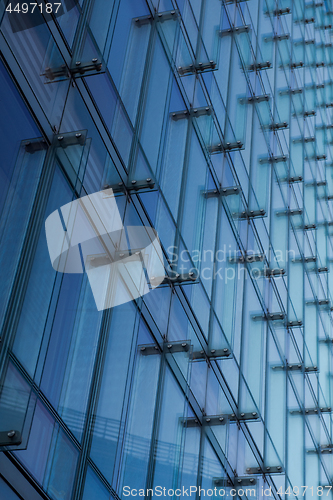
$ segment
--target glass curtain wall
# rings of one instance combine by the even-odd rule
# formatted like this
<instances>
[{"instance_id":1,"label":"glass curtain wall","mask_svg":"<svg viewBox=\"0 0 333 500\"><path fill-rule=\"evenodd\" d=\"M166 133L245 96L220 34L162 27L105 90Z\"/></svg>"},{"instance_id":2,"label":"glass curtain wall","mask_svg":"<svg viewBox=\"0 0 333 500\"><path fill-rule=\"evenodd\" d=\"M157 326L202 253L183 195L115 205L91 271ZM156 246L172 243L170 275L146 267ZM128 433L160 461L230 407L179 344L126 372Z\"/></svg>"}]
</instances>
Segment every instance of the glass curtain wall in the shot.
<instances>
[{"instance_id":1,"label":"glass curtain wall","mask_svg":"<svg viewBox=\"0 0 333 500\"><path fill-rule=\"evenodd\" d=\"M2 329L0 359L0 421L1 449L49 500L103 500L127 497L130 489L150 499L158 486L174 492L168 496L199 498L199 487L209 496L265 498L264 489L277 499L289 494L309 499L322 493L332 498L333 472L332 402L333 220L333 94L332 5L330 1L276 0L83 0L64 3L61 16L41 12L39 22L28 22L21 11L19 30L6 1L0 4L0 195L0 324ZM98 312L87 274L62 274L52 269L45 234L45 218L68 202L113 187L123 226L154 227L162 246L165 275L160 286L143 297ZM19 498L0 470L0 498ZM19 442L10 441L12 428L21 435Z\"/></svg>"}]
</instances>

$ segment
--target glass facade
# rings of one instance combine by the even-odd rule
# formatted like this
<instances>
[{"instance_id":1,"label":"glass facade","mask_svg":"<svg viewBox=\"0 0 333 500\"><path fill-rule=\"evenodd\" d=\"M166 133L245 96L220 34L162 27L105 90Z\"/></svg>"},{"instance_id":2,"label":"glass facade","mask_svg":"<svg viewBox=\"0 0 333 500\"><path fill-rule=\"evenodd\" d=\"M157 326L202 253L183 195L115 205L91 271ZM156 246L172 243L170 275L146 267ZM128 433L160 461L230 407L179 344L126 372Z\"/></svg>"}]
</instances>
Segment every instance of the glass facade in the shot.
<instances>
[{"instance_id":1,"label":"glass facade","mask_svg":"<svg viewBox=\"0 0 333 500\"><path fill-rule=\"evenodd\" d=\"M23 11L32 4L0 1L0 328L0 499L101 500L134 496L165 496L176 498L207 496L248 498L332 496L333 474L332 400L333 292L333 150L333 6L329 0L63 0L57 16L55 2L39 4L35 13ZM45 229L45 219L68 203L112 188L125 232L126 227L154 228L161 246L164 274L151 292L102 311L97 309L87 273L57 273L50 260ZM120 279L116 289L126 297L127 281Z\"/></svg>"}]
</instances>

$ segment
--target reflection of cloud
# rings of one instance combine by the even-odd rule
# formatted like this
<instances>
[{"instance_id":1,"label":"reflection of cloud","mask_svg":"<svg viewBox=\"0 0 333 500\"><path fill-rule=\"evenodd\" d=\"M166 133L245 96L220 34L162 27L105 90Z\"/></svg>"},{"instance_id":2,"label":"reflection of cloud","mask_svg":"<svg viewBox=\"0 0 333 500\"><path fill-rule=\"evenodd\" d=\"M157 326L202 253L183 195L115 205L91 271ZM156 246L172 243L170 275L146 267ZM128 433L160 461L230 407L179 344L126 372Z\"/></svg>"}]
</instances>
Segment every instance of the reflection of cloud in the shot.
<instances>
[{"instance_id":1,"label":"reflection of cloud","mask_svg":"<svg viewBox=\"0 0 333 500\"><path fill-rule=\"evenodd\" d=\"M158 237L154 229L150 227L138 226L128 226L124 227L112 189L108 189L81 198L67 204L52 213L45 221L47 244L52 265L55 270L65 273L82 273L86 270L98 310L103 310L121 304L139 297L147 293L161 283L165 275L162 252Z\"/></svg>"}]
</instances>

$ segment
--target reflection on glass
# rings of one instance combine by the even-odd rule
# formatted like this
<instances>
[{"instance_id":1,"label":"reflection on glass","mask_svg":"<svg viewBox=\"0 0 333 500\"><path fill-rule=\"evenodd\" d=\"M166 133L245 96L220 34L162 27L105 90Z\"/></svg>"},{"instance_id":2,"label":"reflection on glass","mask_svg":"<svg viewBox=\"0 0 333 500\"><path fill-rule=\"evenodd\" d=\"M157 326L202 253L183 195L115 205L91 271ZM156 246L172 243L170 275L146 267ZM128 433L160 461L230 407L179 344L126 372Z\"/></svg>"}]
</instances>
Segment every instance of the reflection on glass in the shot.
<instances>
[{"instance_id":1,"label":"reflection on glass","mask_svg":"<svg viewBox=\"0 0 333 500\"><path fill-rule=\"evenodd\" d=\"M142 296L158 286L164 279L164 271L162 251L157 234L154 229L148 227L132 226L124 227L119 212L113 190L109 189L78 199L63 206L58 210L53 212L46 220L45 225L48 248L53 268L59 272L68 273L81 273L86 270L98 310L107 309Z\"/></svg>"}]
</instances>

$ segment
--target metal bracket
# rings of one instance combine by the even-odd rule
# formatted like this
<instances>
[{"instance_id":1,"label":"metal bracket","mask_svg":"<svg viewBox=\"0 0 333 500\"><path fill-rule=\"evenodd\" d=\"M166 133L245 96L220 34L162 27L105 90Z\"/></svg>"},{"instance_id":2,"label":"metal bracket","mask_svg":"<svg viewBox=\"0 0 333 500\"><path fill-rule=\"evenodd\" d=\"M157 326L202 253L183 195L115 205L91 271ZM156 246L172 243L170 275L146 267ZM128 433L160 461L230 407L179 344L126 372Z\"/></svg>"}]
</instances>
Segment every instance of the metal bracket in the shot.
<instances>
[{"instance_id":1,"label":"metal bracket","mask_svg":"<svg viewBox=\"0 0 333 500\"><path fill-rule=\"evenodd\" d=\"M190 272L186 274L180 274L176 273L174 277L169 276L165 276L162 282L161 283L160 277L151 277L150 279L150 283L157 286L159 283L160 285L167 284L169 285L174 284L181 284L190 282L194 282L198 278L197 274L193 272Z\"/></svg>"},{"instance_id":2,"label":"metal bracket","mask_svg":"<svg viewBox=\"0 0 333 500\"><path fill-rule=\"evenodd\" d=\"M236 186L234 187L225 188L219 189L214 189L206 191L204 193L205 198L213 198L223 196L227 196L237 194L241 193L240 192L240 187Z\"/></svg>"},{"instance_id":3,"label":"metal bracket","mask_svg":"<svg viewBox=\"0 0 333 500\"><path fill-rule=\"evenodd\" d=\"M258 71L262 70L269 69L272 67L272 63L269 61L264 61L266 62L259 63L255 63L248 66L248 71Z\"/></svg>"},{"instance_id":4,"label":"metal bracket","mask_svg":"<svg viewBox=\"0 0 333 500\"><path fill-rule=\"evenodd\" d=\"M306 300L306 305L313 305L326 306L330 306L330 300L328 299L319 299L321 300L315 299L317 300L307 301Z\"/></svg>"},{"instance_id":5,"label":"metal bracket","mask_svg":"<svg viewBox=\"0 0 333 500\"><path fill-rule=\"evenodd\" d=\"M313 256L309 257L303 257L305 258L300 257L299 259L294 259L290 262L299 262L312 263L317 261L317 257Z\"/></svg>"},{"instance_id":6,"label":"metal bracket","mask_svg":"<svg viewBox=\"0 0 333 500\"><path fill-rule=\"evenodd\" d=\"M303 61L298 61L300 62L291 63L290 66L291 69L294 69L303 67L304 65Z\"/></svg>"},{"instance_id":7,"label":"metal bracket","mask_svg":"<svg viewBox=\"0 0 333 500\"><path fill-rule=\"evenodd\" d=\"M292 177L288 178L288 182L291 183L300 182L304 179L303 178L302 176L294 176L296 177Z\"/></svg>"},{"instance_id":8,"label":"metal bracket","mask_svg":"<svg viewBox=\"0 0 333 500\"><path fill-rule=\"evenodd\" d=\"M127 184L122 183L124 182L119 182L118 184L112 185L105 184L103 187L103 190L112 189L113 193L117 193L122 192L124 193L132 191L137 191L145 189L153 189L155 186L155 182L150 178L138 181L134 180Z\"/></svg>"},{"instance_id":9,"label":"metal bracket","mask_svg":"<svg viewBox=\"0 0 333 500\"><path fill-rule=\"evenodd\" d=\"M253 96L248 98L247 101L249 103L258 103L271 100L270 99L270 95L263 95L259 96Z\"/></svg>"},{"instance_id":10,"label":"metal bracket","mask_svg":"<svg viewBox=\"0 0 333 500\"><path fill-rule=\"evenodd\" d=\"M280 466L264 466L262 467L257 467L247 468L246 471L247 474L255 474L259 475L266 474L272 474L281 473L283 472L283 468Z\"/></svg>"},{"instance_id":11,"label":"metal bracket","mask_svg":"<svg viewBox=\"0 0 333 500\"><path fill-rule=\"evenodd\" d=\"M204 63L200 62L195 64L191 64L187 66L183 67L181 66L178 67L178 73L182 76L190 74L194 74L201 73L214 70L217 69L217 64L215 61L211 60L208 62Z\"/></svg>"},{"instance_id":12,"label":"metal bracket","mask_svg":"<svg viewBox=\"0 0 333 500\"><path fill-rule=\"evenodd\" d=\"M102 62L96 57L91 60L91 62L83 63L80 61L76 61L74 65L70 68L70 72L72 76L79 75L83 75L88 72L93 71L101 72L102 68Z\"/></svg>"},{"instance_id":13,"label":"metal bracket","mask_svg":"<svg viewBox=\"0 0 333 500\"><path fill-rule=\"evenodd\" d=\"M285 8L283 9L277 9L273 11L273 15L278 16L282 15L286 15L290 13L291 11L291 9L289 8Z\"/></svg>"},{"instance_id":14,"label":"metal bracket","mask_svg":"<svg viewBox=\"0 0 333 500\"><path fill-rule=\"evenodd\" d=\"M19 445L22 443L22 439L21 434L19 431L15 430L9 430L11 431L6 431L0 432L0 447L7 446L15 445Z\"/></svg>"},{"instance_id":15,"label":"metal bracket","mask_svg":"<svg viewBox=\"0 0 333 500\"><path fill-rule=\"evenodd\" d=\"M182 352L189 352L191 348L191 344L190 341L180 341L175 342L169 342L171 343L165 342L163 345L163 353L172 354ZM139 346L140 353L145 356L157 354L161 354L161 349L159 345L155 344L148 344Z\"/></svg>"},{"instance_id":16,"label":"metal bracket","mask_svg":"<svg viewBox=\"0 0 333 500\"><path fill-rule=\"evenodd\" d=\"M310 116L314 116L316 115L316 111L314 110L310 111L308 111L304 112L304 116L306 117Z\"/></svg>"},{"instance_id":17,"label":"metal bracket","mask_svg":"<svg viewBox=\"0 0 333 500\"><path fill-rule=\"evenodd\" d=\"M222 143L217 143L217 144L209 146L207 148L210 154L219 153L225 152L224 145L223 147Z\"/></svg>"},{"instance_id":18,"label":"metal bracket","mask_svg":"<svg viewBox=\"0 0 333 500\"><path fill-rule=\"evenodd\" d=\"M172 354L182 352L189 352L191 348L191 344L190 341L181 341L179 342L165 342L163 345L163 352L168 354Z\"/></svg>"},{"instance_id":19,"label":"metal bracket","mask_svg":"<svg viewBox=\"0 0 333 500\"><path fill-rule=\"evenodd\" d=\"M287 88L289 89L281 90L280 89L279 94L282 95L288 95L301 94L303 91L304 90L299 88L295 89L293 89Z\"/></svg>"},{"instance_id":20,"label":"metal bracket","mask_svg":"<svg viewBox=\"0 0 333 500\"><path fill-rule=\"evenodd\" d=\"M332 449L323 450L321 449L308 449L310 450L306 450L306 453L311 454L328 454L332 453Z\"/></svg>"},{"instance_id":21,"label":"metal bracket","mask_svg":"<svg viewBox=\"0 0 333 500\"><path fill-rule=\"evenodd\" d=\"M147 16L138 17L134 19L134 22L136 26L140 27L144 25L150 24L153 20L154 19L152 15L145 15Z\"/></svg>"},{"instance_id":22,"label":"metal bracket","mask_svg":"<svg viewBox=\"0 0 333 500\"><path fill-rule=\"evenodd\" d=\"M249 412L245 413L241 413L237 415L234 413L229 416L230 421L236 422L237 421L246 421L251 420L251 421L260 419L259 418L259 414L256 412Z\"/></svg>"},{"instance_id":23,"label":"metal bracket","mask_svg":"<svg viewBox=\"0 0 333 500\"><path fill-rule=\"evenodd\" d=\"M277 130L284 129L288 127L288 123L286 122L282 122L280 123L275 123L270 125L269 128L269 129L274 131Z\"/></svg>"},{"instance_id":24,"label":"metal bracket","mask_svg":"<svg viewBox=\"0 0 333 500\"><path fill-rule=\"evenodd\" d=\"M209 359L215 359L223 357L228 357L231 355L231 351L229 349L225 348L223 349L211 349L210 352L205 352L204 350L198 351L194 351L191 356L192 360L196 360Z\"/></svg>"},{"instance_id":25,"label":"metal bracket","mask_svg":"<svg viewBox=\"0 0 333 500\"><path fill-rule=\"evenodd\" d=\"M263 320L272 321L281 321L285 319L286 315L285 313L280 312L278 313L270 313L259 315L253 315L252 318L253 321L265 321Z\"/></svg>"},{"instance_id":26,"label":"metal bracket","mask_svg":"<svg viewBox=\"0 0 333 500\"><path fill-rule=\"evenodd\" d=\"M294 328L297 327L301 327L303 326L303 322L300 320L295 320L293 321L289 321L287 322L287 326L290 327Z\"/></svg>"},{"instance_id":27,"label":"metal bracket","mask_svg":"<svg viewBox=\"0 0 333 500\"><path fill-rule=\"evenodd\" d=\"M248 33L250 30L250 25L244 25L246 26L227 28L229 29L221 30L219 32L219 36L221 37L235 33L237 34L246 33L244 32Z\"/></svg>"},{"instance_id":28,"label":"metal bracket","mask_svg":"<svg viewBox=\"0 0 333 500\"><path fill-rule=\"evenodd\" d=\"M230 263L233 263L237 264L240 263L240 264L244 263L263 262L265 258L265 254L249 254L245 253L245 255L241 255L237 257L228 259Z\"/></svg>"},{"instance_id":29,"label":"metal bracket","mask_svg":"<svg viewBox=\"0 0 333 500\"><path fill-rule=\"evenodd\" d=\"M33 154L37 151L45 150L48 149L48 145L44 139L39 139L35 140L29 140L25 141L22 143L24 146L27 153Z\"/></svg>"},{"instance_id":30,"label":"metal bracket","mask_svg":"<svg viewBox=\"0 0 333 500\"><path fill-rule=\"evenodd\" d=\"M330 306L330 302L331 303L329 299L325 299L323 300L318 300L318 304L319 306L321 305Z\"/></svg>"},{"instance_id":31,"label":"metal bracket","mask_svg":"<svg viewBox=\"0 0 333 500\"><path fill-rule=\"evenodd\" d=\"M243 147L243 143L241 141L237 141L233 143L224 143L226 144L219 143L208 147L208 150L210 154L225 152L228 152L234 150L238 150L242 148Z\"/></svg>"},{"instance_id":32,"label":"metal bracket","mask_svg":"<svg viewBox=\"0 0 333 500\"><path fill-rule=\"evenodd\" d=\"M309 415L316 415L322 413L330 413L331 411L331 407L323 407L319 408L312 408L301 410L290 410L290 414L293 415L300 415L304 414Z\"/></svg>"},{"instance_id":33,"label":"metal bracket","mask_svg":"<svg viewBox=\"0 0 333 500\"><path fill-rule=\"evenodd\" d=\"M163 23L164 21L173 20L177 20L179 13L178 15L178 11L174 10L169 11L162 12L155 14L154 19L159 22Z\"/></svg>"},{"instance_id":34,"label":"metal bracket","mask_svg":"<svg viewBox=\"0 0 333 500\"><path fill-rule=\"evenodd\" d=\"M294 259L290 262L307 262L305 263L313 262L317 262L317 257L313 257L313 256L311 257L301 257L298 259Z\"/></svg>"},{"instance_id":35,"label":"metal bracket","mask_svg":"<svg viewBox=\"0 0 333 500\"><path fill-rule=\"evenodd\" d=\"M225 425L229 422L227 421L234 422L249 421L258 420L259 416L257 412L251 412L247 413L241 413L237 415L236 413L229 414L225 414L210 416L202 416L202 425L208 426ZM195 427L200 425L200 421L196 418L190 417L182 420L183 425L189 427Z\"/></svg>"},{"instance_id":36,"label":"metal bracket","mask_svg":"<svg viewBox=\"0 0 333 500\"><path fill-rule=\"evenodd\" d=\"M331 454L333 451L332 449L333 445L331 444L327 444L329 445L321 445L320 448L312 449L307 450L307 453L312 454Z\"/></svg>"},{"instance_id":37,"label":"metal bracket","mask_svg":"<svg viewBox=\"0 0 333 500\"><path fill-rule=\"evenodd\" d=\"M303 365L301 364L287 364L285 365L276 365L272 366L272 369L276 371L281 371L285 370L292 371L302 371Z\"/></svg>"},{"instance_id":38,"label":"metal bracket","mask_svg":"<svg viewBox=\"0 0 333 500\"><path fill-rule=\"evenodd\" d=\"M114 262L118 262L131 256L135 260L142 261L142 255L141 253L144 248L137 248L139 249L123 250L116 250L113 254L109 255L105 254L104 255L90 256L89 260L91 267L99 267L110 264Z\"/></svg>"},{"instance_id":39,"label":"metal bracket","mask_svg":"<svg viewBox=\"0 0 333 500\"><path fill-rule=\"evenodd\" d=\"M259 159L259 163L275 163L284 162L288 160L288 157L284 155L282 156L271 156Z\"/></svg>"},{"instance_id":40,"label":"metal bracket","mask_svg":"<svg viewBox=\"0 0 333 500\"><path fill-rule=\"evenodd\" d=\"M316 227L316 224L307 224L309 225L304 225L304 230L309 230L316 229L317 225Z\"/></svg>"},{"instance_id":41,"label":"metal bracket","mask_svg":"<svg viewBox=\"0 0 333 500\"><path fill-rule=\"evenodd\" d=\"M80 130L80 131L61 134L55 135L53 138L53 146L57 148L61 148L65 149L69 146L73 146L77 145L84 146L85 144L87 131L85 130Z\"/></svg>"},{"instance_id":42,"label":"metal bracket","mask_svg":"<svg viewBox=\"0 0 333 500\"><path fill-rule=\"evenodd\" d=\"M264 276L268 278L280 276L282 276L286 273L285 269L279 268L273 268L275 269L269 268L265 268L264 271Z\"/></svg>"},{"instance_id":43,"label":"metal bracket","mask_svg":"<svg viewBox=\"0 0 333 500\"><path fill-rule=\"evenodd\" d=\"M149 344L145 345L139 345L140 354L144 355L145 356L159 354L161 354L161 351L159 346L155 344Z\"/></svg>"},{"instance_id":44,"label":"metal bracket","mask_svg":"<svg viewBox=\"0 0 333 500\"><path fill-rule=\"evenodd\" d=\"M43 73L41 73L41 76L45 76L45 77L47 81L46 83L50 83L56 80L56 81L60 78L65 77L69 77L70 75L70 71L65 64L62 65L56 68L46 67Z\"/></svg>"},{"instance_id":45,"label":"metal bracket","mask_svg":"<svg viewBox=\"0 0 333 500\"><path fill-rule=\"evenodd\" d=\"M64 64L56 68L47 67L41 75L41 76L45 76L48 81L45 83L50 83L59 79L63 77L74 77L78 75L82 76L87 73L92 71L101 72L103 67L102 61L96 57L89 62L82 63L81 61L76 61L74 65L69 68Z\"/></svg>"},{"instance_id":46,"label":"metal bracket","mask_svg":"<svg viewBox=\"0 0 333 500\"><path fill-rule=\"evenodd\" d=\"M185 427L189 427L189 428L201 426L201 422L196 418L191 417L189 418L180 418L180 423Z\"/></svg>"},{"instance_id":47,"label":"metal bracket","mask_svg":"<svg viewBox=\"0 0 333 500\"><path fill-rule=\"evenodd\" d=\"M308 366L304 368L304 371L308 373L311 372L318 372L318 367L316 366Z\"/></svg>"},{"instance_id":48,"label":"metal bracket","mask_svg":"<svg viewBox=\"0 0 333 500\"><path fill-rule=\"evenodd\" d=\"M222 148L223 147L226 153L227 152L234 150L238 150L242 148L243 147L243 143L241 141L237 141L232 143L228 142L224 144L223 144Z\"/></svg>"},{"instance_id":49,"label":"metal bracket","mask_svg":"<svg viewBox=\"0 0 333 500\"><path fill-rule=\"evenodd\" d=\"M234 218L239 219L248 219L260 217L264 217L266 213L264 209L259 209L261 210L252 210L247 212L245 211L240 212L242 213L237 213L235 212L232 214Z\"/></svg>"},{"instance_id":50,"label":"metal bracket","mask_svg":"<svg viewBox=\"0 0 333 500\"><path fill-rule=\"evenodd\" d=\"M279 178L280 182L284 182L293 183L300 182L304 179L303 178L302 176L294 176L296 177L291 177Z\"/></svg>"},{"instance_id":51,"label":"metal bracket","mask_svg":"<svg viewBox=\"0 0 333 500\"><path fill-rule=\"evenodd\" d=\"M331 449L333 448L333 444L329 443L331 444L323 445L321 445L320 448L322 450Z\"/></svg>"},{"instance_id":52,"label":"metal bracket","mask_svg":"<svg viewBox=\"0 0 333 500\"><path fill-rule=\"evenodd\" d=\"M230 479L224 478L213 478L213 482L216 487L229 487L234 486L237 488L242 488L245 486L252 486L257 484L257 479L255 478L241 477L237 476Z\"/></svg>"},{"instance_id":53,"label":"metal bracket","mask_svg":"<svg viewBox=\"0 0 333 500\"><path fill-rule=\"evenodd\" d=\"M286 34L278 35L274 35L273 38L274 41L278 41L291 39L290 38L290 34L288 33Z\"/></svg>"},{"instance_id":54,"label":"metal bracket","mask_svg":"<svg viewBox=\"0 0 333 500\"><path fill-rule=\"evenodd\" d=\"M276 212L276 216L289 216L302 215L303 211L302 209L287 209L289 210L280 211Z\"/></svg>"},{"instance_id":55,"label":"metal bracket","mask_svg":"<svg viewBox=\"0 0 333 500\"><path fill-rule=\"evenodd\" d=\"M176 121L182 119L192 117L198 117L206 115L212 115L213 111L211 107L207 106L203 107L197 108L190 108L190 110L185 110L181 111L173 112L171 114L172 119Z\"/></svg>"},{"instance_id":56,"label":"metal bracket","mask_svg":"<svg viewBox=\"0 0 333 500\"><path fill-rule=\"evenodd\" d=\"M234 3L239 3L244 1L248 1L246 0L225 0L226 5L227 4Z\"/></svg>"}]
</instances>

